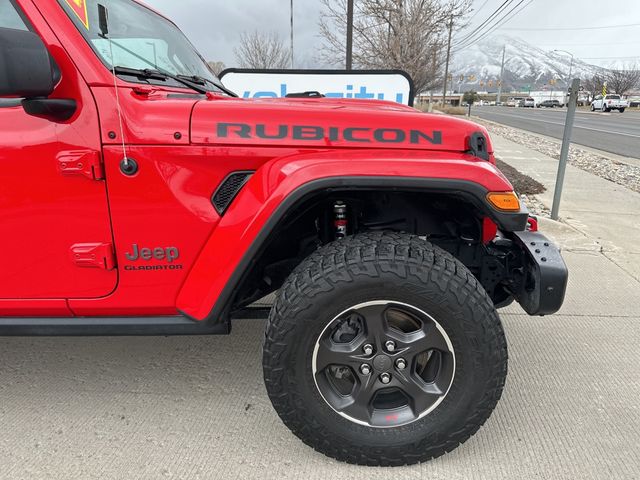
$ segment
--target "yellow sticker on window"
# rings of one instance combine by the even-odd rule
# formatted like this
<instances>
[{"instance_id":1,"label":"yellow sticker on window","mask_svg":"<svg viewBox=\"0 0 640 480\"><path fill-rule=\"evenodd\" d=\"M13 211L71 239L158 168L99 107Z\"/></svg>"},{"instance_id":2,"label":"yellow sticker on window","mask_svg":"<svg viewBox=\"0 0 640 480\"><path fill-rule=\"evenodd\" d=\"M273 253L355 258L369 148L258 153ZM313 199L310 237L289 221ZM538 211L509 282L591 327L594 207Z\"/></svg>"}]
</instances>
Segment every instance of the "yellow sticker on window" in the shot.
<instances>
[{"instance_id":1,"label":"yellow sticker on window","mask_svg":"<svg viewBox=\"0 0 640 480\"><path fill-rule=\"evenodd\" d=\"M88 31L89 28L89 22L87 10L87 5L86 0L66 0L66 2L70 7L78 18Z\"/></svg>"}]
</instances>

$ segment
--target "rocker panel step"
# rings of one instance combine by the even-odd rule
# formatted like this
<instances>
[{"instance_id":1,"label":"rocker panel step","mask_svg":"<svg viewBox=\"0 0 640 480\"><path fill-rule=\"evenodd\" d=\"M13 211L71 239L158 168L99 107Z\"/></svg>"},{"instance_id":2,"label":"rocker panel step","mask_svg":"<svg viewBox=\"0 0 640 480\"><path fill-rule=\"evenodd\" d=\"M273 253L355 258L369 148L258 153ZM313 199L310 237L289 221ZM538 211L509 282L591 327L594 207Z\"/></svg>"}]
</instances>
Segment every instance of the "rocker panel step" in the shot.
<instances>
[{"instance_id":1,"label":"rocker panel step","mask_svg":"<svg viewBox=\"0 0 640 480\"><path fill-rule=\"evenodd\" d=\"M167 317L115 317L111 318L95 317L47 318L39 317L35 318L7 317L0 318L0 336L160 336L229 334L231 330L230 324L226 323L211 325L195 322L183 316L171 316Z\"/></svg>"}]
</instances>

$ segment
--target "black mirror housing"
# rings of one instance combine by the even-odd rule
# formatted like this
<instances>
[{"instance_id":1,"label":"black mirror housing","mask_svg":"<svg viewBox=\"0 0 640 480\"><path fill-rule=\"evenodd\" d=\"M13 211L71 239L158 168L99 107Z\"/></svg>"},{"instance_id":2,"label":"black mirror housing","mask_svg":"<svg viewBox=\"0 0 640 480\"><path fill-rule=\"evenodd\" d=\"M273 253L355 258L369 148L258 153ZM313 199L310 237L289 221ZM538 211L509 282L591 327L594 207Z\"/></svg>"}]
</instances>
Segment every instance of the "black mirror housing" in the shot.
<instances>
[{"instance_id":1,"label":"black mirror housing","mask_svg":"<svg viewBox=\"0 0 640 480\"><path fill-rule=\"evenodd\" d=\"M50 96L55 87L53 63L46 47L38 35L31 32L5 28L0 28L0 96L30 98Z\"/></svg>"}]
</instances>

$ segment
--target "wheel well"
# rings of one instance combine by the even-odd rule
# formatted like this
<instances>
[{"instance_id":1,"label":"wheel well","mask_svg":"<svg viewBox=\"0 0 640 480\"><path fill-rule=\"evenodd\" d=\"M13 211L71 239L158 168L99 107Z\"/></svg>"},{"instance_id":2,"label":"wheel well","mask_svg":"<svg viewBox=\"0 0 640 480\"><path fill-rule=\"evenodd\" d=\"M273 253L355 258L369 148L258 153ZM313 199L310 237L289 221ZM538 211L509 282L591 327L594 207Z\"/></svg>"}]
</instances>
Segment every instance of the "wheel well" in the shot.
<instances>
[{"instance_id":1,"label":"wheel well","mask_svg":"<svg viewBox=\"0 0 640 480\"><path fill-rule=\"evenodd\" d=\"M342 236L336 225L336 209L341 206L345 207L346 234L351 235L363 232L386 230L408 233L426 237L433 243L450 252L473 270L481 261L479 250L482 246L482 234L483 210L472 196L463 192L363 189L337 189L331 188L313 192L288 211L271 232L244 275L232 298L230 312L237 310L280 288L293 269L320 246L333 241Z\"/></svg>"}]
</instances>

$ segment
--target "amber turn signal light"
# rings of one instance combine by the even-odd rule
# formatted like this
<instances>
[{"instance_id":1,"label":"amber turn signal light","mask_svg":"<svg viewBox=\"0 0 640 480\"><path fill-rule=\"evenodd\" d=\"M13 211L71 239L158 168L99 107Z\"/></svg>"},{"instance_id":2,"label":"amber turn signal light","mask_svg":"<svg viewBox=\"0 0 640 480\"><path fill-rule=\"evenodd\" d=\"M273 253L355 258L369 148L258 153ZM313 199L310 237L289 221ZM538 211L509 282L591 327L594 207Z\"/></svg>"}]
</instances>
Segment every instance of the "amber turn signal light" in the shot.
<instances>
[{"instance_id":1,"label":"amber turn signal light","mask_svg":"<svg viewBox=\"0 0 640 480\"><path fill-rule=\"evenodd\" d=\"M492 192L487 195L488 202L497 209L504 211L520 211L520 203L518 198L514 192Z\"/></svg>"}]
</instances>

